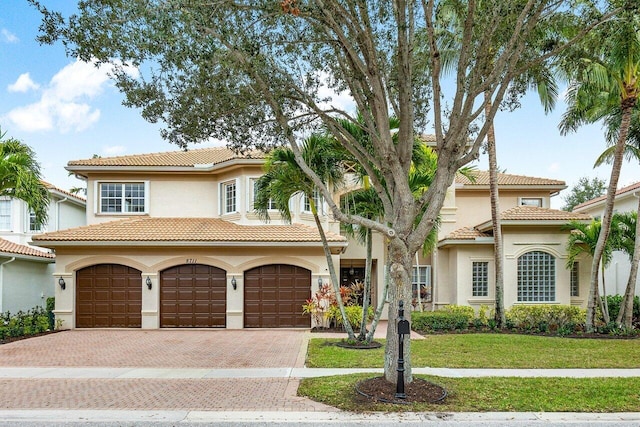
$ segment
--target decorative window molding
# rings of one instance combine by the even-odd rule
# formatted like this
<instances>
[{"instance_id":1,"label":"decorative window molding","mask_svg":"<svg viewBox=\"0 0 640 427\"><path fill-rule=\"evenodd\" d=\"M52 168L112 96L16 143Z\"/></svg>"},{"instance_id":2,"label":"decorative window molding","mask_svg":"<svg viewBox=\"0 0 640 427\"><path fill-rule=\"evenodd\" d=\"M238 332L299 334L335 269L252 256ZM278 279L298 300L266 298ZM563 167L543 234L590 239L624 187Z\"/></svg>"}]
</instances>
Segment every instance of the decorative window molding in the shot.
<instances>
[{"instance_id":1,"label":"decorative window molding","mask_svg":"<svg viewBox=\"0 0 640 427\"><path fill-rule=\"evenodd\" d=\"M540 251L531 251L519 256L517 263L517 302L554 302L556 299L556 261L555 257L548 253Z\"/></svg>"},{"instance_id":2,"label":"decorative window molding","mask_svg":"<svg viewBox=\"0 0 640 427\"><path fill-rule=\"evenodd\" d=\"M489 293L489 280L488 269L489 263L485 261L472 261L472 297L488 297Z\"/></svg>"}]
</instances>

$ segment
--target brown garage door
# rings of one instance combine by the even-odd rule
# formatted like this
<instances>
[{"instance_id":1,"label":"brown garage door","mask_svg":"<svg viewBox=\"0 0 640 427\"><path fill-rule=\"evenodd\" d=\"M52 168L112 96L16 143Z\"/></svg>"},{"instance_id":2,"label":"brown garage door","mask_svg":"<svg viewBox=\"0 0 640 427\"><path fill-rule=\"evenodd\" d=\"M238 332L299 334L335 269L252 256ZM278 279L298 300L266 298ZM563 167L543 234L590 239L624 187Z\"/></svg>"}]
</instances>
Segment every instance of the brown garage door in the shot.
<instances>
[{"instance_id":1,"label":"brown garage door","mask_svg":"<svg viewBox=\"0 0 640 427\"><path fill-rule=\"evenodd\" d=\"M244 313L244 326L248 328L273 328L296 327L310 327L310 317L302 314L302 305L310 298L311 272L303 268L290 265L266 265L245 272L244 285L245 308Z\"/></svg>"},{"instance_id":2,"label":"brown garage door","mask_svg":"<svg viewBox=\"0 0 640 427\"><path fill-rule=\"evenodd\" d=\"M205 265L189 264L169 268L161 273L161 327L226 327L226 272L218 268Z\"/></svg>"},{"instance_id":3,"label":"brown garage door","mask_svg":"<svg viewBox=\"0 0 640 427\"><path fill-rule=\"evenodd\" d=\"M76 274L76 327L82 328L103 327L124 327L137 328L141 327L141 307L142 291L141 272L131 267L115 264L100 264L78 270Z\"/></svg>"}]
</instances>

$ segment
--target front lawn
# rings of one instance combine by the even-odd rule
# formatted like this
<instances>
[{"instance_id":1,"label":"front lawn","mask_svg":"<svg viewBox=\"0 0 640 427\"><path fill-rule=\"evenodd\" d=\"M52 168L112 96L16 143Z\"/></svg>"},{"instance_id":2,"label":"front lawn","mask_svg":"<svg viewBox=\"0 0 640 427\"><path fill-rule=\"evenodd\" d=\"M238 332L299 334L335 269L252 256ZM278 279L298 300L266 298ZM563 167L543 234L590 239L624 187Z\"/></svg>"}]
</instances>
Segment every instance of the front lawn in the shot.
<instances>
[{"instance_id":1,"label":"front lawn","mask_svg":"<svg viewBox=\"0 0 640 427\"><path fill-rule=\"evenodd\" d=\"M583 339L507 334L450 334L448 335L428 335L422 340L411 340L411 359L413 367L488 368L640 368L640 339ZM330 340L315 338L310 340L307 357L306 366L317 368L383 368L384 356L384 347L374 350L356 350L340 348L334 345L339 339Z\"/></svg>"},{"instance_id":2,"label":"front lawn","mask_svg":"<svg viewBox=\"0 0 640 427\"><path fill-rule=\"evenodd\" d=\"M355 385L360 380L370 378L373 374L355 374L349 375L303 379L298 390L298 394L343 410L360 412L367 411L468 412L640 412L640 381L636 378L498 378L494 377L476 378L446 378L426 376L418 376L445 387L449 395L442 404L419 404L399 405L372 403L356 394Z\"/></svg>"}]
</instances>

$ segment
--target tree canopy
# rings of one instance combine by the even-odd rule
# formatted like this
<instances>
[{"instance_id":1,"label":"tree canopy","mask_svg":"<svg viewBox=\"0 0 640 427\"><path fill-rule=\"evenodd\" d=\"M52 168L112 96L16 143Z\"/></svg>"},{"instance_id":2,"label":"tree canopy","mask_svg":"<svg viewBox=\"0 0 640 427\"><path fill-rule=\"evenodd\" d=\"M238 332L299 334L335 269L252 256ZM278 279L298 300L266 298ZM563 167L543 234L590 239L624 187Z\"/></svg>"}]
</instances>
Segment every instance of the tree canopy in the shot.
<instances>
[{"instance_id":1,"label":"tree canopy","mask_svg":"<svg viewBox=\"0 0 640 427\"><path fill-rule=\"evenodd\" d=\"M164 122L163 136L182 147L216 137L241 150L288 143L300 167L321 190L336 220L360 225L381 232L389 238L390 276L390 323L395 321L398 301L411 297L411 260L433 227L456 171L477 157L488 129L512 82L530 69L550 63L564 48L580 39L598 24L614 16L619 10L600 0L515 0L504 2L468 0L245 0L134 0L110 2L91 0L80 2L77 15L66 17L31 0L43 13L41 42L63 41L70 54L86 61L114 63L117 86L126 94L126 105L139 108L149 122ZM342 213L318 175L305 163L298 145L311 130L326 128L357 160L364 169L383 206L384 217L376 219ZM434 145L438 153L437 168L431 187L419 198L414 198L408 180L415 134L434 133ZM455 8L460 22L459 49L449 87L443 79L442 38L452 29L443 12L445 6ZM395 334L389 331L385 367L386 378L395 383ZM368 135L366 146L344 129L339 121L347 119ZM355 109L343 108L329 93L346 92L353 100ZM135 78L125 72L127 66L139 67L142 77ZM397 131L389 132L389 120L393 115L400 121ZM407 381L412 381L409 350L405 360ZM492 102L485 114L485 97ZM538 49L526 49L534 42Z\"/></svg>"},{"instance_id":2,"label":"tree canopy","mask_svg":"<svg viewBox=\"0 0 640 427\"><path fill-rule=\"evenodd\" d=\"M587 177L581 177L575 185L570 189L568 194L563 198L565 204L563 205L562 209L568 211L572 211L575 206L603 195L606 191L606 185L605 181L595 177L591 179Z\"/></svg>"}]
</instances>

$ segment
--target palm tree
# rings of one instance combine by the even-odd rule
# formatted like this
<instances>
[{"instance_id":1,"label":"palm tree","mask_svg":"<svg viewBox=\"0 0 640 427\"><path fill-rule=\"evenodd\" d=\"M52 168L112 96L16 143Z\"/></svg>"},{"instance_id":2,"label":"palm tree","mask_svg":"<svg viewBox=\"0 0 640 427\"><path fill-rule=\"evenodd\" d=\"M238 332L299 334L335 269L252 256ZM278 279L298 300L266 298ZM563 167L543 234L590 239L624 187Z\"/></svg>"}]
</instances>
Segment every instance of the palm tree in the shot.
<instances>
[{"instance_id":1,"label":"palm tree","mask_svg":"<svg viewBox=\"0 0 640 427\"><path fill-rule=\"evenodd\" d=\"M601 231L602 226L600 220L593 220L588 224L576 221L572 221L563 227L564 230L571 230L568 240L567 247L567 251L568 255L566 265L566 269L571 269L580 255L586 255L590 257L594 256ZM601 265L603 276L603 292L606 297L606 288L604 288L604 269L610 262L612 258L613 246L610 241L602 255ZM605 323L609 324L608 308L599 295L598 289L596 289L596 295Z\"/></svg>"},{"instance_id":2,"label":"palm tree","mask_svg":"<svg viewBox=\"0 0 640 427\"><path fill-rule=\"evenodd\" d=\"M6 134L0 130L0 196L6 196L15 198L25 201L34 215L36 225L42 225L47 219L47 209L49 201L49 192L41 180L40 165L35 161L36 155L30 147L13 138L4 139Z\"/></svg>"},{"instance_id":3,"label":"palm tree","mask_svg":"<svg viewBox=\"0 0 640 427\"><path fill-rule=\"evenodd\" d=\"M318 190L309 177L305 174L296 161L293 151L288 148L276 148L268 155L264 166L265 174L256 181L256 194L254 202L254 208L261 218L266 221L270 220L268 212L269 208L272 202L285 220L291 221L289 202L292 197L301 194L305 196L308 202L321 238L326 259L337 302L349 340L356 340L355 335L346 315L343 302L340 297L339 281L334 266L326 235L319 216L318 205L322 203L318 195ZM301 152L304 160L327 185L337 186L341 184L343 176L342 162L344 158L344 151L340 149L328 135L313 134L302 143Z\"/></svg>"},{"instance_id":4,"label":"palm tree","mask_svg":"<svg viewBox=\"0 0 640 427\"><path fill-rule=\"evenodd\" d=\"M612 167L602 221L602 227L594 253L592 264L586 323L587 331L592 331L595 325L595 316L597 303L598 271L610 233L615 195L625 150L625 146L630 129L632 116L640 90L640 17L627 10L598 32L595 39L588 46L596 55L585 55L580 67L573 66L572 79L567 95L568 108L563 117L560 128L562 134L574 131L581 125L606 120L616 114L621 115L613 157Z\"/></svg>"},{"instance_id":5,"label":"palm tree","mask_svg":"<svg viewBox=\"0 0 640 427\"><path fill-rule=\"evenodd\" d=\"M615 322L628 328L632 328L633 310L633 303L640 259L640 225L637 221L637 215L640 210L640 199L639 197L637 211L626 214L618 214L622 232L622 242L616 245L630 257L631 266L626 288L620 310ZM629 160L634 159L640 161L640 109L637 104L633 113L625 150L625 155ZM621 118L619 114L614 114L608 117L607 140L613 142L617 139ZM600 155L594 166L598 166L604 163L610 163L614 155L615 146L611 146Z\"/></svg>"}]
</instances>

